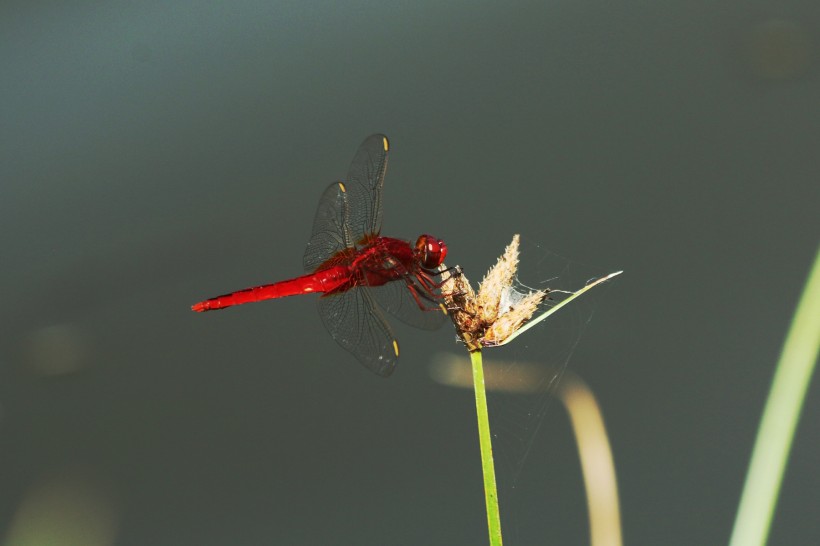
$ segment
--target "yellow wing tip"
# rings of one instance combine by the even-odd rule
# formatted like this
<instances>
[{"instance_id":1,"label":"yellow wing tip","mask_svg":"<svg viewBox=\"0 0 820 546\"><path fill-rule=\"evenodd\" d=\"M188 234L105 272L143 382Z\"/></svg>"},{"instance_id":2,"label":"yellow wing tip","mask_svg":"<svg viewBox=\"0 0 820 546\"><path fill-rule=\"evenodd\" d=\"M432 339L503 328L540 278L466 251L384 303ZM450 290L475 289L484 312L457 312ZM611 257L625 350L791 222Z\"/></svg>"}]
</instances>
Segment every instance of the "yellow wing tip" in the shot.
<instances>
[{"instance_id":1,"label":"yellow wing tip","mask_svg":"<svg viewBox=\"0 0 820 546\"><path fill-rule=\"evenodd\" d=\"M396 340L392 340L394 341L392 342L395 355L397 358L399 355L399 349L398 344Z\"/></svg>"},{"instance_id":2,"label":"yellow wing tip","mask_svg":"<svg viewBox=\"0 0 820 546\"><path fill-rule=\"evenodd\" d=\"M346 193L346 189L345 185L341 182L337 182L338 185L341 192Z\"/></svg>"},{"instance_id":3,"label":"yellow wing tip","mask_svg":"<svg viewBox=\"0 0 820 546\"><path fill-rule=\"evenodd\" d=\"M386 136L383 136L383 144L384 150L385 152L389 151L389 144L388 140Z\"/></svg>"}]
</instances>

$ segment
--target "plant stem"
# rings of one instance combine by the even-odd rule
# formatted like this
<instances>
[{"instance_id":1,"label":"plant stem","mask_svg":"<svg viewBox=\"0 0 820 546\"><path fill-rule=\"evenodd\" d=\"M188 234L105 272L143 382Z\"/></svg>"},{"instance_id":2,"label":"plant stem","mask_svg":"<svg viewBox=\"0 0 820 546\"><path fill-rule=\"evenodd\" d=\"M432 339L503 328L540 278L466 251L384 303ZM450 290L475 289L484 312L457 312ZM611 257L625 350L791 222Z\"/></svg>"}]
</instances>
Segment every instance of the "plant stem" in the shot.
<instances>
[{"instance_id":1,"label":"plant stem","mask_svg":"<svg viewBox=\"0 0 820 546\"><path fill-rule=\"evenodd\" d=\"M601 410L593 393L580 377L568 370L561 381L557 394L567 410L576 440L587 499L590 542L590 546L623 546L620 518L620 510L614 461Z\"/></svg>"},{"instance_id":2,"label":"plant stem","mask_svg":"<svg viewBox=\"0 0 820 546\"><path fill-rule=\"evenodd\" d=\"M490 430L481 351L477 350L470 352L476 405L483 477L490 544L492 546L502 546L502 539L500 517Z\"/></svg>"},{"instance_id":3,"label":"plant stem","mask_svg":"<svg viewBox=\"0 0 820 546\"><path fill-rule=\"evenodd\" d=\"M820 345L820 250L817 257L796 311L781 354L758 433L730 543L731 546L752 546L765 544L767 539L789 453L805 396L816 362Z\"/></svg>"}]
</instances>

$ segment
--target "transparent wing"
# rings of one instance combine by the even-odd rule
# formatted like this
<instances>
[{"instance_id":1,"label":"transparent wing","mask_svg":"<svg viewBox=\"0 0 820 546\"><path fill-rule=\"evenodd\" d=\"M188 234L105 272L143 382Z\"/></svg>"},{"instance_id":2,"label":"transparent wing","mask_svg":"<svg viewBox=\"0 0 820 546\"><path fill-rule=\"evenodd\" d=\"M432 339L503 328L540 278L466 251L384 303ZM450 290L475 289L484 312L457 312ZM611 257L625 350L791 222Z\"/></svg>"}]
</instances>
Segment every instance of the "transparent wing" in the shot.
<instances>
[{"instance_id":1,"label":"transparent wing","mask_svg":"<svg viewBox=\"0 0 820 546\"><path fill-rule=\"evenodd\" d=\"M414 327L427 330L436 330L445 322L447 316L439 305L439 300L431 297L409 277L404 282L398 281L390 282L384 285L369 288L375 302L383 309L403 322ZM426 309L422 309L414 297L412 290L415 290L421 304Z\"/></svg>"},{"instance_id":2,"label":"transparent wing","mask_svg":"<svg viewBox=\"0 0 820 546\"><path fill-rule=\"evenodd\" d=\"M387 163L388 142L387 137L381 134L374 134L364 140L354 157L345 182L335 182L326 189L321 198L314 220L311 236L303 258L303 264L306 271L311 272L338 252L346 248L352 248L366 238L379 233L382 219L382 190Z\"/></svg>"},{"instance_id":3,"label":"transparent wing","mask_svg":"<svg viewBox=\"0 0 820 546\"><path fill-rule=\"evenodd\" d=\"M382 191L387 164L389 145L387 137L382 134L375 134L366 138L360 146L352 162L345 182L348 207L347 224L354 243L358 242L370 235L378 235L381 229L382 217Z\"/></svg>"},{"instance_id":4,"label":"transparent wing","mask_svg":"<svg viewBox=\"0 0 820 546\"><path fill-rule=\"evenodd\" d=\"M395 369L398 358L398 344L380 310L375 306L368 289L363 287L318 298L319 313L327 329L338 344L351 353L366 367L382 377L389 377Z\"/></svg>"},{"instance_id":5,"label":"transparent wing","mask_svg":"<svg viewBox=\"0 0 820 546\"><path fill-rule=\"evenodd\" d=\"M354 242L350 233L348 218L348 199L344 184L335 182L326 188L321 197L314 220L312 234L303 257L303 265L306 271L313 272L337 252L353 246Z\"/></svg>"}]
</instances>

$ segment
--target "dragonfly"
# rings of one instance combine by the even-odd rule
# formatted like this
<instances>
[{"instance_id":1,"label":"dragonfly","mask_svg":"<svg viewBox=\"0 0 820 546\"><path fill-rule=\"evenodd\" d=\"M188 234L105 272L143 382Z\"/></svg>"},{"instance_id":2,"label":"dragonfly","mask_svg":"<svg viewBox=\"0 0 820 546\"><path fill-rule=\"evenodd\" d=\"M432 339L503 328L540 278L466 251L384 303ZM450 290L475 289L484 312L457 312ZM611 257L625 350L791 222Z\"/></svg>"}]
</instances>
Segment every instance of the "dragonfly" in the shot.
<instances>
[{"instance_id":1,"label":"dragonfly","mask_svg":"<svg viewBox=\"0 0 820 546\"><path fill-rule=\"evenodd\" d=\"M309 241L303 257L304 275L291 279L241 290L204 300L192 306L193 311L205 312L253 302L305 294L319 293L318 310L324 325L335 341L354 356L368 369L380 376L388 377L395 371L399 355L399 345L385 316L385 312L415 327L432 330L439 327L448 315L440 291L443 282L438 281L447 270L443 264L448 251L445 242L429 234L421 234L414 244L402 239L381 236L383 187L390 143L385 135L374 134L365 139L355 155L345 180L331 183L321 196Z\"/></svg>"}]
</instances>

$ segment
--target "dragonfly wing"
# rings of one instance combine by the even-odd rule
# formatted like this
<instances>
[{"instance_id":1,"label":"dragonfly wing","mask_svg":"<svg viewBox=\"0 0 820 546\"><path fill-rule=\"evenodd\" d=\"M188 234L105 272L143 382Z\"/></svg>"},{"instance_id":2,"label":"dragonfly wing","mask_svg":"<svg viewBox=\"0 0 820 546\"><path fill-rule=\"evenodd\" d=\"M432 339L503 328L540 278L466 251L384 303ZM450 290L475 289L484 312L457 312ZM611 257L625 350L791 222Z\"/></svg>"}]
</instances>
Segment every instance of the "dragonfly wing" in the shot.
<instances>
[{"instance_id":1,"label":"dragonfly wing","mask_svg":"<svg viewBox=\"0 0 820 546\"><path fill-rule=\"evenodd\" d=\"M346 248L353 248L356 244L361 243L368 237L379 233L382 219L382 190L387 164L388 142L387 137L381 134L374 134L364 140L354 157L345 182L335 182L328 187L323 194L315 217L310 241L304 254L303 265L308 272L314 271L338 252Z\"/></svg>"},{"instance_id":2,"label":"dragonfly wing","mask_svg":"<svg viewBox=\"0 0 820 546\"><path fill-rule=\"evenodd\" d=\"M387 164L389 145L387 137L382 134L375 134L366 138L360 146L352 162L345 182L349 211L347 219L349 227L355 243L359 242L367 236L376 235L380 232L382 219L382 191Z\"/></svg>"},{"instance_id":3,"label":"dragonfly wing","mask_svg":"<svg viewBox=\"0 0 820 546\"><path fill-rule=\"evenodd\" d=\"M439 306L440 302L431 296L421 287L414 282L411 277L407 277L406 282L396 281L387 283L381 286L369 287L374 300L383 309L403 322L411 326L427 330L436 330L445 322L447 316ZM419 302L413 296L413 290L419 296Z\"/></svg>"},{"instance_id":4,"label":"dragonfly wing","mask_svg":"<svg viewBox=\"0 0 820 546\"><path fill-rule=\"evenodd\" d=\"M338 344L351 353L366 367L380 376L387 377L393 373L397 364L398 356L398 344L381 312L375 305L367 288L355 288L344 292L323 296L318 299L319 313L327 329Z\"/></svg>"},{"instance_id":5,"label":"dragonfly wing","mask_svg":"<svg viewBox=\"0 0 820 546\"><path fill-rule=\"evenodd\" d=\"M344 185L338 181L327 187L321 197L314 220L313 229L311 236L303 257L303 265L306 271L313 272L330 258L340 251L353 246L355 242L350 231L348 219L348 196Z\"/></svg>"}]
</instances>

